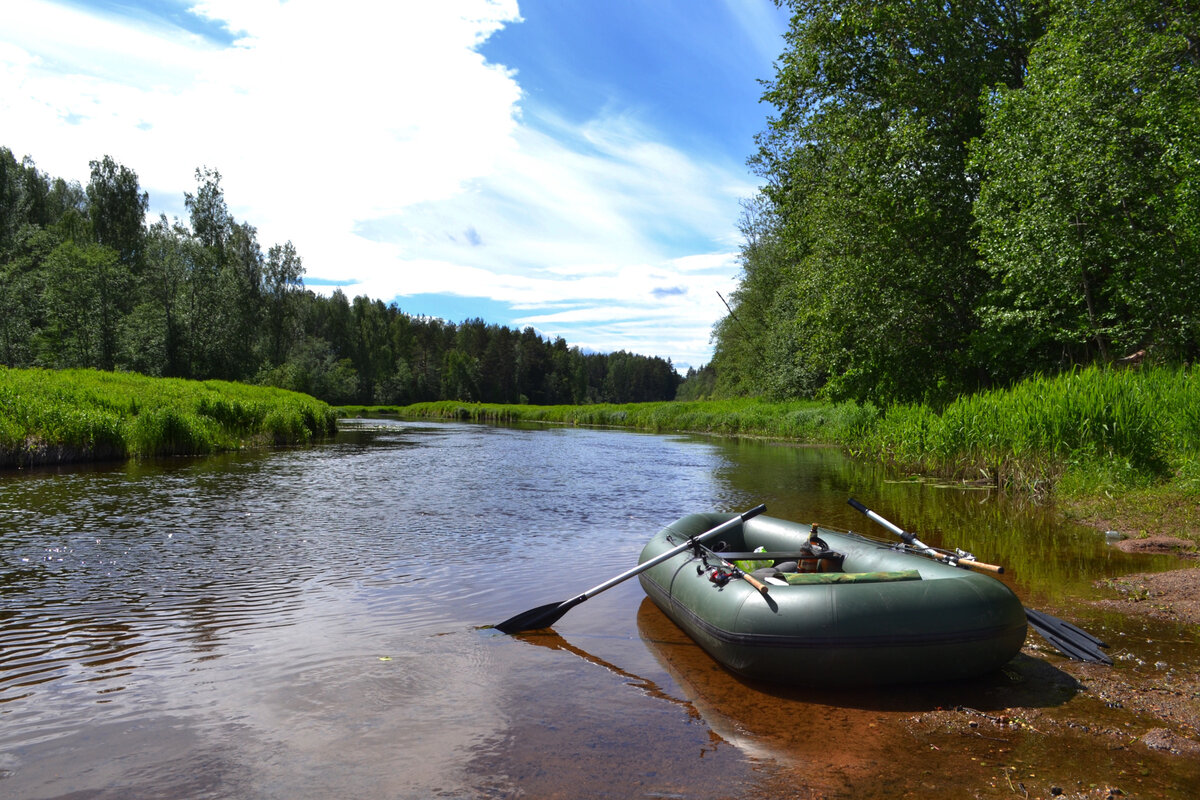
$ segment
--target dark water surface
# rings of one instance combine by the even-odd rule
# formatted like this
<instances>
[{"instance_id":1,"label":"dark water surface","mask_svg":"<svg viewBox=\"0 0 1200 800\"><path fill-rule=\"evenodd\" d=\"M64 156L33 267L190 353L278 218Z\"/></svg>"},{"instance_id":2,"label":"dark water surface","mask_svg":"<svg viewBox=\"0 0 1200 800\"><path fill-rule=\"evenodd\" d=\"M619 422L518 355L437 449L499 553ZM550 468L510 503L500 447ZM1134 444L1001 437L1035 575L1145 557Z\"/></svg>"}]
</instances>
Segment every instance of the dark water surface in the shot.
<instances>
[{"instance_id":1,"label":"dark water surface","mask_svg":"<svg viewBox=\"0 0 1200 800\"><path fill-rule=\"evenodd\" d=\"M845 504L852 495L933 542L963 546L1010 569L1006 579L1031 606L1064 613L1121 643L1134 657L1116 669L1159 661L1196 666L1194 635L1129 624L1068 605L1100 577L1152 568L1108 548L1096 533L1059 524L1049 512L1013 507L984 494L897 483L830 450L748 442L561 428L530 429L375 420L345 423L336 442L310 449L96 468L0 474L0 798L428 798L1011 796L1009 764L1049 780L1091 742L1008 741L1007 756L985 737L924 741L905 726L924 710L962 705L985 711L1019 704L1060 708L1079 703L1081 718L1105 717L1051 661L1020 656L1006 673L963 685L835 694L806 686L793 690L748 685L723 671L657 612L633 579L573 609L547 634L507 637L481 627L542 603L566 599L630 567L650 534L687 512L767 504L772 515L884 535ZM1146 796L1187 796L1200 782L1185 765L1099 750L1089 779L1116 784L1140 763Z\"/></svg>"}]
</instances>

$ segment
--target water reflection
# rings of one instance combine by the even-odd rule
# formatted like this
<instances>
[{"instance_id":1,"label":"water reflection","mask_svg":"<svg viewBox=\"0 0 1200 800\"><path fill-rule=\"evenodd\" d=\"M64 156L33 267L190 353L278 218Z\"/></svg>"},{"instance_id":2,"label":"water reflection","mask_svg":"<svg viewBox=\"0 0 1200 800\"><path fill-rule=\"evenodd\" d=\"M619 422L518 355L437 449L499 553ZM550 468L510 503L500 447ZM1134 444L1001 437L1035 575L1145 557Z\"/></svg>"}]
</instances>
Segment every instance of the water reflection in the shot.
<instances>
[{"instance_id":1,"label":"water reflection","mask_svg":"<svg viewBox=\"0 0 1200 800\"><path fill-rule=\"evenodd\" d=\"M348 425L335 444L318 448L91 468L13 473L0 476L0 771L3 788L28 797L87 790L122 796L201 796L209 792L249 796L270 785L283 796L422 796L476 783L462 772L462 749L506 729L495 707L520 663L495 664L496 647L474 633L475 626L529 602L530 592L594 584L633 562L647 532L690 509L727 503L731 492L715 477L723 460L714 448L680 439L569 429L531 431L485 426L393 422ZM577 614L584 624L609 618L611 606ZM129 726L163 733L142 738L117 735ZM123 769L97 769L100 763L122 763ZM55 763L54 751L76 754Z\"/></svg>"},{"instance_id":2,"label":"water reflection","mask_svg":"<svg viewBox=\"0 0 1200 800\"><path fill-rule=\"evenodd\" d=\"M477 627L591 587L629 567L653 531L697 509L741 510L766 501L770 514L882 535L845 504L854 495L932 543L958 544L1004 566L1023 597L1057 602L1099 575L1128 570L1128 558L1032 509L920 485L884 483L880 471L852 463L832 449L568 428L529 429L390 421L349 423L334 443L314 448L0 475L0 797L471 797L787 796L853 785L856 793L907 758L896 720L939 703L967 703L984 710L1014 703L1045 707L1073 701L1076 686L1043 660L1018 659L1007 674L963 689L814 697L749 685L726 673L647 604L635 580L571 610L541 647Z\"/></svg>"},{"instance_id":3,"label":"water reflection","mask_svg":"<svg viewBox=\"0 0 1200 800\"><path fill-rule=\"evenodd\" d=\"M895 541L890 533L850 508L845 501L854 496L895 524L918 533L922 540L933 546L966 549L983 561L1004 565L1007 581L1022 595L1052 601L1092 594L1091 583L1100 577L1173 567L1176 562L1171 557L1150 558L1128 554L1107 545L1101 532L1063 522L1055 509L967 487L955 488L929 482L896 480L880 467L851 461L836 450L748 440L723 440L719 445L726 457L721 477L732 486L767 503L770 515L857 532L876 539Z\"/></svg>"}]
</instances>

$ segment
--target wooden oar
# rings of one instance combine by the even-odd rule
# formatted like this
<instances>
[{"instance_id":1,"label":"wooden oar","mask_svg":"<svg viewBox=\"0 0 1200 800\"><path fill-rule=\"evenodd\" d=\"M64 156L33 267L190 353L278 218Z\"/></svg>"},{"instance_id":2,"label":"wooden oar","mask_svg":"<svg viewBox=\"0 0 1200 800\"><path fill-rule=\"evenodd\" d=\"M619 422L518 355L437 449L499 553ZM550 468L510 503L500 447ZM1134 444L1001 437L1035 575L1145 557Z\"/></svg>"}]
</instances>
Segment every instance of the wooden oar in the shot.
<instances>
[{"instance_id":1,"label":"wooden oar","mask_svg":"<svg viewBox=\"0 0 1200 800\"><path fill-rule=\"evenodd\" d=\"M1025 608L1026 617L1030 626L1049 643L1069 658L1081 661L1113 665L1112 658L1098 648L1108 648L1107 643L1066 621L1033 609ZM905 543L939 560L961 566L1002 573L1003 568L976 562L973 558L955 557L924 545L915 535L905 531L852 498L848 502L854 508L898 535Z\"/></svg>"},{"instance_id":2,"label":"wooden oar","mask_svg":"<svg viewBox=\"0 0 1200 800\"><path fill-rule=\"evenodd\" d=\"M550 627L568 611L586 600L691 548L697 543L717 536L764 512L766 508L765 504L761 504L669 550L566 601L544 605L518 614L493 626L504 633L509 634Z\"/></svg>"}]
</instances>

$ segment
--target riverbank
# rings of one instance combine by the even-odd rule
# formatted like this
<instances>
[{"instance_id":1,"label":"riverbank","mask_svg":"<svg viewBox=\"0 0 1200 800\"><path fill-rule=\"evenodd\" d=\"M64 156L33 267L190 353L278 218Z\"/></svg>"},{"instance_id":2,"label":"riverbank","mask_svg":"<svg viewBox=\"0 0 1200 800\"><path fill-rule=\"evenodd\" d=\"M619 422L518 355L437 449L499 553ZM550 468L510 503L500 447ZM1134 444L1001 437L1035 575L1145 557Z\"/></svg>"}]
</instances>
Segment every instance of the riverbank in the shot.
<instances>
[{"instance_id":1,"label":"riverbank","mask_svg":"<svg viewBox=\"0 0 1200 800\"><path fill-rule=\"evenodd\" d=\"M175 455L200 455L262 446L302 444L334 434L337 415L330 406L307 395L271 388L219 381L196 381L87 370L0 369L0 469Z\"/></svg>"},{"instance_id":2,"label":"riverbank","mask_svg":"<svg viewBox=\"0 0 1200 800\"><path fill-rule=\"evenodd\" d=\"M526 422L614 427L649 431L760 437L800 443L836 445L857 457L881 462L897 473L989 487L1042 502L1051 500L1072 520L1131 538L1177 537L1200 547L1200 377L1191 369L1102 370L1093 368L1048 378L1036 377L1008 389L961 397L939 410L920 404L879 408L869 403L781 402L741 399L611 405L557 406L502 405L443 401L405 406L341 408L346 415L394 414L402 417L512 423Z\"/></svg>"}]
</instances>

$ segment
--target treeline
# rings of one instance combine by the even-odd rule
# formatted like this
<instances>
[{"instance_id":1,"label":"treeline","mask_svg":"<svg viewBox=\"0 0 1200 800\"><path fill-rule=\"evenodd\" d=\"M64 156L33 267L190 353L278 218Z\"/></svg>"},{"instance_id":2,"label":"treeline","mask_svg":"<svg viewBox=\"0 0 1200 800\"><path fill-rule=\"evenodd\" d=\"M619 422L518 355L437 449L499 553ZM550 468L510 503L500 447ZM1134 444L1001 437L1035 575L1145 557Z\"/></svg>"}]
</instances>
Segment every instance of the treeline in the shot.
<instances>
[{"instance_id":1,"label":"treeline","mask_svg":"<svg viewBox=\"0 0 1200 800\"><path fill-rule=\"evenodd\" d=\"M717 325L711 370L696 373L680 395L850 398L878 402L925 400L939 407L958 395L1039 375L1132 357L1166 364L1193 363L1200 354L1200 6L1189 0L968 0L954 3L901 0L786 0L793 13L774 78L763 96L775 108L751 162L764 183L742 218L744 272L729 315Z\"/></svg>"},{"instance_id":2,"label":"treeline","mask_svg":"<svg viewBox=\"0 0 1200 800\"><path fill-rule=\"evenodd\" d=\"M626 353L588 354L558 338L550 342L531 328L519 331L473 319L458 324L405 314L394 304L336 292L328 298L305 289L303 261L291 242L261 248L255 227L230 215L217 170L197 169L197 192L184 194L188 221L160 219L147 226L148 195L140 188L136 172L108 157L92 162L87 186L43 174L28 156L18 162L9 148L0 147L0 350L0 364L13 367L90 368L139 372L144 375L248 382L305 392L331 403L396 404L441 400L548 404L671 400L681 380L669 360Z\"/></svg>"}]
</instances>

